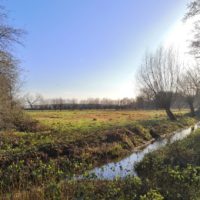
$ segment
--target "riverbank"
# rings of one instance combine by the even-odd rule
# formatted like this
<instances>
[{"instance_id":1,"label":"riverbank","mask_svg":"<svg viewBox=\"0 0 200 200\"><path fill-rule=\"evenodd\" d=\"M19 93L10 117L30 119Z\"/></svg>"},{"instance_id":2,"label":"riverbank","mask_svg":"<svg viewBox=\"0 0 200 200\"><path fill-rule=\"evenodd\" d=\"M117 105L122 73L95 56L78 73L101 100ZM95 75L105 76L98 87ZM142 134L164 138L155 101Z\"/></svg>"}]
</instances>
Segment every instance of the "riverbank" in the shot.
<instances>
[{"instance_id":1,"label":"riverbank","mask_svg":"<svg viewBox=\"0 0 200 200\"><path fill-rule=\"evenodd\" d=\"M183 139L187 137L189 135L193 133L193 131L194 131L200 127L199 123L195 124L197 125L191 127L178 130L169 134L162 135L159 139L155 140L152 142L147 142L147 144L143 146L144 147L140 150L136 150L127 157L117 162L114 162L108 163L98 168L98 167L88 172L88 177L94 178L102 180L113 180L117 178L124 178L128 176L137 176L137 172L134 169L138 162L140 162L143 160L144 156L151 152L155 151L167 145Z\"/></svg>"}]
</instances>

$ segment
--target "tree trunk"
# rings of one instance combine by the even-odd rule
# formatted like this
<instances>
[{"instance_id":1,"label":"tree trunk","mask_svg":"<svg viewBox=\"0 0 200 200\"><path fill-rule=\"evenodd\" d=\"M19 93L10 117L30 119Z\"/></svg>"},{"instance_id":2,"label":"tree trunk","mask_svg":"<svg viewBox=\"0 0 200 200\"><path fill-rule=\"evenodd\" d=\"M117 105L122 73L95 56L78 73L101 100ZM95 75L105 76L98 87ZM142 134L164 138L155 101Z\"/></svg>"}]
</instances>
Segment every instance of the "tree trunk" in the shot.
<instances>
[{"instance_id":1,"label":"tree trunk","mask_svg":"<svg viewBox=\"0 0 200 200\"><path fill-rule=\"evenodd\" d=\"M194 117L195 116L195 112L194 108L193 103L189 103L190 110L191 112L191 116Z\"/></svg>"},{"instance_id":2,"label":"tree trunk","mask_svg":"<svg viewBox=\"0 0 200 200\"><path fill-rule=\"evenodd\" d=\"M175 121L176 121L176 119L175 115L171 112L170 108L166 108L168 109L165 109L166 113L170 120Z\"/></svg>"}]
</instances>

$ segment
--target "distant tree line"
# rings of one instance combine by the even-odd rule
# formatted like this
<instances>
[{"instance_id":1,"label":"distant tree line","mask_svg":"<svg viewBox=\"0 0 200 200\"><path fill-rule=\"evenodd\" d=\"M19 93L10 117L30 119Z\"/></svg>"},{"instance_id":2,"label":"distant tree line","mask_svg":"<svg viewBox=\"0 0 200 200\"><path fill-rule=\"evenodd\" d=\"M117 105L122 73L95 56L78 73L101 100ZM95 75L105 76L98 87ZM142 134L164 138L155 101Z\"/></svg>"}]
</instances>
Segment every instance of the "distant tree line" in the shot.
<instances>
[{"instance_id":1,"label":"distant tree line","mask_svg":"<svg viewBox=\"0 0 200 200\"><path fill-rule=\"evenodd\" d=\"M106 98L101 99L97 98L89 98L85 100L69 99L58 98L50 99L45 99L40 95L34 95L36 96L30 95L28 95L24 98L25 102L25 109L36 110L61 110L82 109L129 109L134 107L135 103L134 99L125 98L123 99L118 100L114 100Z\"/></svg>"},{"instance_id":2,"label":"distant tree line","mask_svg":"<svg viewBox=\"0 0 200 200\"><path fill-rule=\"evenodd\" d=\"M138 110L142 109L146 110L155 109L159 109L159 108L151 98L149 98L145 93L138 95L135 99L133 98L125 98L117 100L114 100L106 98L101 99L97 98L90 98L85 100L69 99L58 98L52 99L45 99L40 95L27 95L24 99L24 108L28 110L72 110L76 109L80 110L87 109L113 109L117 110L126 109ZM184 108L188 108L188 107L180 93L175 95L178 97L176 97L177 101L174 102L172 106L174 108L180 109Z\"/></svg>"}]
</instances>

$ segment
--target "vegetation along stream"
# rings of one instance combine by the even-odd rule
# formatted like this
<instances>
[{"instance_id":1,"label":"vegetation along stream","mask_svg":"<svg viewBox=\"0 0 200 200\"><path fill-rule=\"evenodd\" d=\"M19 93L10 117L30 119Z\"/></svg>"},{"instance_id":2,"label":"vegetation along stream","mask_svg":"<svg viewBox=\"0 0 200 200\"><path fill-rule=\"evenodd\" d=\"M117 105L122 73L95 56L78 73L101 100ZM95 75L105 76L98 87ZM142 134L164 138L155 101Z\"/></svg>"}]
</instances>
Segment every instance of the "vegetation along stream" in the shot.
<instances>
[{"instance_id":1,"label":"vegetation along stream","mask_svg":"<svg viewBox=\"0 0 200 200\"><path fill-rule=\"evenodd\" d=\"M163 137L151 143L141 150L137 151L133 153L129 156L123 159L118 162L112 162L104 165L100 167L97 167L90 171L89 172L89 177L94 177L98 179L106 179L111 180L120 177L122 178L127 176L130 175L134 176L138 174L136 172L134 169L135 165L142 160L147 153L157 150L162 147L168 144L170 144L178 140L181 140L185 138L192 133L195 129L200 128L200 122L198 122L195 126L173 132L170 136L166 137Z\"/></svg>"}]
</instances>

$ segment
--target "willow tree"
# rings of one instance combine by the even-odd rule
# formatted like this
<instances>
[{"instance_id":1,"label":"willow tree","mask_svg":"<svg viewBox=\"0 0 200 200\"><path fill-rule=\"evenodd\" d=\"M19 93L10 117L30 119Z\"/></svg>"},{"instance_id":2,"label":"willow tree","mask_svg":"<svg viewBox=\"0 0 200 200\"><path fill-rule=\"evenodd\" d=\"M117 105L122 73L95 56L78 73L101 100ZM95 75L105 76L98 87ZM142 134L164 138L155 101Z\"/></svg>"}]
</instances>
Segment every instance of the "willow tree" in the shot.
<instances>
[{"instance_id":1,"label":"willow tree","mask_svg":"<svg viewBox=\"0 0 200 200\"><path fill-rule=\"evenodd\" d=\"M153 99L157 107L166 111L166 113L170 120L176 120L176 118L174 114L173 114L171 110L171 106L176 95L178 89L179 73L179 69L180 67L177 54L175 52L172 48L168 49L162 47L158 49L157 49L155 53L151 54L152 53L147 53L145 56L140 68L138 75L139 80L141 89L143 91L147 91L149 96Z\"/></svg>"},{"instance_id":2,"label":"willow tree","mask_svg":"<svg viewBox=\"0 0 200 200\"><path fill-rule=\"evenodd\" d=\"M190 109L191 115L192 116L194 117L195 115L195 111L194 104L197 97L199 84L197 84L196 85L197 81L195 74L191 70L187 70L181 77L180 81L179 82L179 91L183 97L185 101L188 105Z\"/></svg>"}]
</instances>

